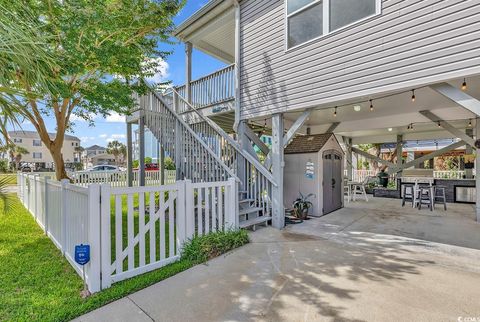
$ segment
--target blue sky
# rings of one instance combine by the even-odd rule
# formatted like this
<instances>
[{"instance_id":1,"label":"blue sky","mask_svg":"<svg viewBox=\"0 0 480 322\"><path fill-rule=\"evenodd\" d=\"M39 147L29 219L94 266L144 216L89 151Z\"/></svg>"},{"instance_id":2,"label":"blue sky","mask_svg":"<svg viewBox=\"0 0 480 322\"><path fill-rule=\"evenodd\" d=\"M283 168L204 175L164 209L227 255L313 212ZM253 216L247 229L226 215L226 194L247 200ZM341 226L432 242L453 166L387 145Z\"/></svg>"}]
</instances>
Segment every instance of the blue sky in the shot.
<instances>
[{"instance_id":1,"label":"blue sky","mask_svg":"<svg viewBox=\"0 0 480 322\"><path fill-rule=\"evenodd\" d=\"M118 115L112 115L105 119L100 117L95 119L95 126L91 127L84 120L74 120L75 125L71 134L80 137L82 146L87 147L96 144L104 146L111 140L117 140L125 142L125 136L126 128L123 117ZM169 51L173 50L173 54L166 59L166 74L161 76L163 79L172 81L175 84L183 84L185 77L185 63L184 44L178 44L174 45L166 44L158 44L161 50ZM194 50L193 55L193 69L192 71L194 79L210 73L223 67L225 64L213 58L198 51ZM185 6L175 19L175 23L178 25L208 2L208 0L189 0ZM55 132L55 124L53 119L48 119L46 124L49 131ZM32 124L25 123L21 126L25 130L35 130Z\"/></svg>"}]
</instances>

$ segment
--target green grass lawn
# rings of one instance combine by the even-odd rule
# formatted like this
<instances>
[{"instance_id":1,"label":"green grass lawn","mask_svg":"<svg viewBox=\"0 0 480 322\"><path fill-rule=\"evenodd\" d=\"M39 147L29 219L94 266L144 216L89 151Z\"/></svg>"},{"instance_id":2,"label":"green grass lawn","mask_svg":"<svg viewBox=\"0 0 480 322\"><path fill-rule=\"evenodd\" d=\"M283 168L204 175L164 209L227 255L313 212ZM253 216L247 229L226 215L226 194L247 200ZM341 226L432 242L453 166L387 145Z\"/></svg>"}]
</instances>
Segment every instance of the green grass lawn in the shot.
<instances>
[{"instance_id":1,"label":"green grass lawn","mask_svg":"<svg viewBox=\"0 0 480 322\"><path fill-rule=\"evenodd\" d=\"M207 236L199 242L193 243L189 248L189 256L177 262L154 271L122 282L116 283L111 287L86 299L80 298L80 293L83 287L82 281L67 261L62 257L60 252L43 233L27 210L17 201L18 206L15 212L7 215L0 213L0 321L63 321L71 319L176 274L191 267L203 259L210 258L248 242L245 232L231 234L235 239L229 237L227 233L218 234L219 237Z\"/></svg>"}]
</instances>

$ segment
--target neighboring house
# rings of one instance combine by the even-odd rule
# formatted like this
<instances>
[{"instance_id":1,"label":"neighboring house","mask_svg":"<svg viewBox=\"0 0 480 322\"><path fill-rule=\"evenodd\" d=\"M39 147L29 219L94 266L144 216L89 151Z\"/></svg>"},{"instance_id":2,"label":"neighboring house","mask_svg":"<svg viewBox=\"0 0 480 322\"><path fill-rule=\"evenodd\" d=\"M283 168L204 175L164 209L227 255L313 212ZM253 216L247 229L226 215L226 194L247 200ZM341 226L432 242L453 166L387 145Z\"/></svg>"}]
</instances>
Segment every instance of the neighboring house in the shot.
<instances>
[{"instance_id":1,"label":"neighboring house","mask_svg":"<svg viewBox=\"0 0 480 322\"><path fill-rule=\"evenodd\" d=\"M53 169L54 165L53 160L49 151L44 145L36 131L9 131L8 134L11 139L15 144L24 148L30 153L22 155L21 163L33 166L37 169ZM78 137L69 135L65 135L62 151L63 156L66 168L73 168L75 163L81 162L78 151L77 150L81 143ZM52 133L48 133L53 140L56 134Z\"/></svg>"},{"instance_id":2,"label":"neighboring house","mask_svg":"<svg viewBox=\"0 0 480 322\"><path fill-rule=\"evenodd\" d=\"M98 145L92 145L92 146L85 148L82 154L82 160L85 169L89 168L95 165L92 159L97 156L106 154L106 148ZM96 158L95 162L97 162L98 158Z\"/></svg>"},{"instance_id":3,"label":"neighboring house","mask_svg":"<svg viewBox=\"0 0 480 322\"><path fill-rule=\"evenodd\" d=\"M348 178L352 172L352 153L359 144L395 143L398 148L397 154L402 155L403 142L438 139L453 139L455 143L405 164L390 164L389 171L400 173L404 167L412 167L444 153L462 147L469 152L474 144L471 130L480 131L480 122L475 122L480 113L480 61L480 2L457 0L444 1L342 0L237 0L212 0L177 27L173 35L185 44L186 62L186 85L174 87L172 92L146 96L139 101L140 109L127 118L127 145L132 148L132 123L151 130L177 165L177 177L200 181L224 180L233 175L238 177L243 197L264 208L240 209L240 227L262 221L248 214L262 213L280 229L284 223L284 208L283 185L284 148L296 135L334 133L345 146ZM196 67L192 60L193 48L225 62L225 68L195 80L191 77ZM254 128L264 124L272 138L271 147L261 140ZM255 151L257 147L265 156L263 164L259 164Z\"/></svg>"}]
</instances>

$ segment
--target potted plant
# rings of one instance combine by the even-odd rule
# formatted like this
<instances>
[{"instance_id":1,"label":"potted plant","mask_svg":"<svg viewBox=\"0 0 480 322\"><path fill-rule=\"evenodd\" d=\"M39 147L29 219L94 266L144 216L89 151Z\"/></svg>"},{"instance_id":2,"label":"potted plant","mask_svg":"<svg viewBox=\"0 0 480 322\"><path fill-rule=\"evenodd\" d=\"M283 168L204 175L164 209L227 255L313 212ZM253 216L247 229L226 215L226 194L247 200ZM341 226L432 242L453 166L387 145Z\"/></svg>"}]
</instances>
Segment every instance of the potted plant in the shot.
<instances>
[{"instance_id":1,"label":"potted plant","mask_svg":"<svg viewBox=\"0 0 480 322\"><path fill-rule=\"evenodd\" d=\"M314 194L309 194L305 196L300 192L300 197L296 199L293 205L294 210L295 214L296 217L302 219L307 219L309 209L314 205L307 199L314 196Z\"/></svg>"}]
</instances>

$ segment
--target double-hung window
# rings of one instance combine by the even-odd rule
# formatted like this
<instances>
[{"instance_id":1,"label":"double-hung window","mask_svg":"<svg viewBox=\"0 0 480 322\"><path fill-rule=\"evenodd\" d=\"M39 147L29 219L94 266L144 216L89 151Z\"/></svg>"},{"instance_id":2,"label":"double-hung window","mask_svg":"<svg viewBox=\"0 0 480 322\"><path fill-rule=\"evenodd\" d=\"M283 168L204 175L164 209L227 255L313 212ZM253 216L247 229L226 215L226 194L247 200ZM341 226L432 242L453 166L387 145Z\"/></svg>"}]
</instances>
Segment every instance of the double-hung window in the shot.
<instances>
[{"instance_id":1,"label":"double-hung window","mask_svg":"<svg viewBox=\"0 0 480 322\"><path fill-rule=\"evenodd\" d=\"M332 32L374 15L380 13L381 0L286 0L287 28L287 47L290 48L294 47Z\"/></svg>"},{"instance_id":2,"label":"double-hung window","mask_svg":"<svg viewBox=\"0 0 480 322\"><path fill-rule=\"evenodd\" d=\"M38 147L42 145L41 140L35 139L33 139L33 146Z\"/></svg>"}]
</instances>

